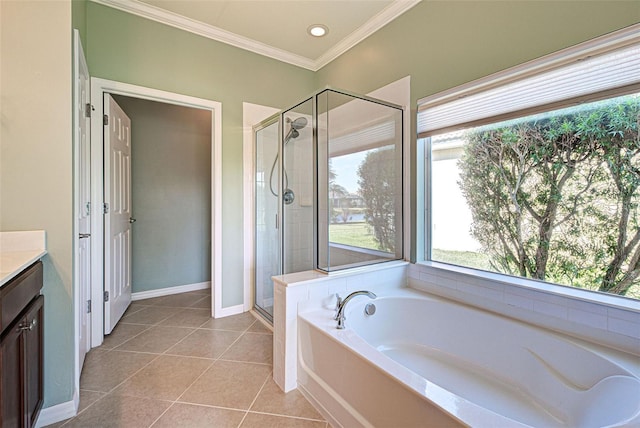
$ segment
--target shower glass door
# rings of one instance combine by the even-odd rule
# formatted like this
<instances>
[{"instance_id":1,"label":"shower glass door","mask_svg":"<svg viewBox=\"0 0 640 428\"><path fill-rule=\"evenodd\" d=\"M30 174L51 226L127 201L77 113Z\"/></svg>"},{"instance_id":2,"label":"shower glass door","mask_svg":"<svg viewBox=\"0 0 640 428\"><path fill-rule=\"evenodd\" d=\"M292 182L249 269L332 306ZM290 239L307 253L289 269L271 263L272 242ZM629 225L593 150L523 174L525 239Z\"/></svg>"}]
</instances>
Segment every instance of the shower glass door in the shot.
<instances>
[{"instance_id":1,"label":"shower glass door","mask_svg":"<svg viewBox=\"0 0 640 428\"><path fill-rule=\"evenodd\" d=\"M278 209L278 191L279 170L278 147L279 138L278 125L278 115L260 124L254 129L255 159L254 183L255 205L255 249L254 308L271 322L273 318L273 284L271 276L281 274L280 265L280 239L277 221Z\"/></svg>"}]
</instances>

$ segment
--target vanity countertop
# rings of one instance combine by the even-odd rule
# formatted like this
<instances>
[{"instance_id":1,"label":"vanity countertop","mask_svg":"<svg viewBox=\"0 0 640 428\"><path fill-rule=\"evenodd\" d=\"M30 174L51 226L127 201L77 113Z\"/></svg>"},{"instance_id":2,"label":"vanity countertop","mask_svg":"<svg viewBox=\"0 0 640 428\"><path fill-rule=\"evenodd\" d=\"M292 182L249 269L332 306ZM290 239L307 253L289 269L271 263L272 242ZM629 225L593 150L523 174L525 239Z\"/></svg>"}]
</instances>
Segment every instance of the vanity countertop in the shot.
<instances>
[{"instance_id":1,"label":"vanity countertop","mask_svg":"<svg viewBox=\"0 0 640 428\"><path fill-rule=\"evenodd\" d=\"M0 288L33 263L41 258L47 253L46 248L46 235L44 230L37 231L22 231L0 232Z\"/></svg>"}]
</instances>

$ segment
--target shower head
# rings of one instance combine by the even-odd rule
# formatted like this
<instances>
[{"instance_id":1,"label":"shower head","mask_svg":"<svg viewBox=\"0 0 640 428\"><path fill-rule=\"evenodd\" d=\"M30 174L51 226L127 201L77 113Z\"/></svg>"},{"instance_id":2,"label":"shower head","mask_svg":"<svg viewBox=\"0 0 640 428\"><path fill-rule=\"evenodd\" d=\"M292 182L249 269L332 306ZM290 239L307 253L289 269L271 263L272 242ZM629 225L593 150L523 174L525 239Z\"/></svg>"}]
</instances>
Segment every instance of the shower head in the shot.
<instances>
[{"instance_id":1,"label":"shower head","mask_svg":"<svg viewBox=\"0 0 640 428\"><path fill-rule=\"evenodd\" d=\"M287 122L290 123L290 129L286 136L284 141L286 145L291 139L295 139L300 135L299 130L303 128L307 125L308 121L305 117L299 117L294 120L287 118Z\"/></svg>"},{"instance_id":2,"label":"shower head","mask_svg":"<svg viewBox=\"0 0 640 428\"><path fill-rule=\"evenodd\" d=\"M306 118L304 117L299 117L292 121L289 118L291 128L296 130L300 130L306 126L308 122Z\"/></svg>"}]
</instances>

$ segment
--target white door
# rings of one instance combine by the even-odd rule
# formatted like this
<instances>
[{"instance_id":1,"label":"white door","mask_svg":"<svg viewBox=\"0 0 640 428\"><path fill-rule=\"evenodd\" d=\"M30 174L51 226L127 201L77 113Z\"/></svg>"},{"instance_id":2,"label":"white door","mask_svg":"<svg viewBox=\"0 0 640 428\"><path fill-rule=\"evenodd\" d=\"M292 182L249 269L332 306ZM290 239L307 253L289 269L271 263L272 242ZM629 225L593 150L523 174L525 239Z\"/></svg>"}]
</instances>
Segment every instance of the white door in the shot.
<instances>
[{"instance_id":1,"label":"white door","mask_svg":"<svg viewBox=\"0 0 640 428\"><path fill-rule=\"evenodd\" d=\"M104 128L104 199L106 204L104 228L105 234L105 271L104 333L109 334L131 302L131 225L133 221L131 205L131 141L130 137L131 121L120 107L110 95L105 94L105 112L107 119Z\"/></svg>"},{"instance_id":2,"label":"white door","mask_svg":"<svg viewBox=\"0 0 640 428\"><path fill-rule=\"evenodd\" d=\"M89 135L90 125L90 113L89 74L88 69L78 34L74 34L75 53L74 58L75 93L75 119L76 127L74 156L75 178L75 210L77 238L75 255L76 259L76 269L75 274L77 326L76 330L77 350L77 373L81 372L86 354L91 346L91 304L90 300L91 288L91 227L90 220L91 174L90 141Z\"/></svg>"}]
</instances>

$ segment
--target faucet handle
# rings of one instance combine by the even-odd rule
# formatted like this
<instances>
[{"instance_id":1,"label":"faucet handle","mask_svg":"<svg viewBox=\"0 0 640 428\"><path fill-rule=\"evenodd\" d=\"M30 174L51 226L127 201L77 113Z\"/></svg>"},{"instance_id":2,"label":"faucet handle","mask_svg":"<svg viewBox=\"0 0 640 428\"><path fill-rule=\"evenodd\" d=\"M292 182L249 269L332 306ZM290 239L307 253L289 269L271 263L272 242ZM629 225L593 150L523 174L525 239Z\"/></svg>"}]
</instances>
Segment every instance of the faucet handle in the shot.
<instances>
[{"instance_id":1,"label":"faucet handle","mask_svg":"<svg viewBox=\"0 0 640 428\"><path fill-rule=\"evenodd\" d=\"M335 306L336 313L334 317L334 320L338 320L339 316L339 313L342 302L343 299L340 297L338 293L335 294L337 300L336 303L336 308Z\"/></svg>"}]
</instances>

